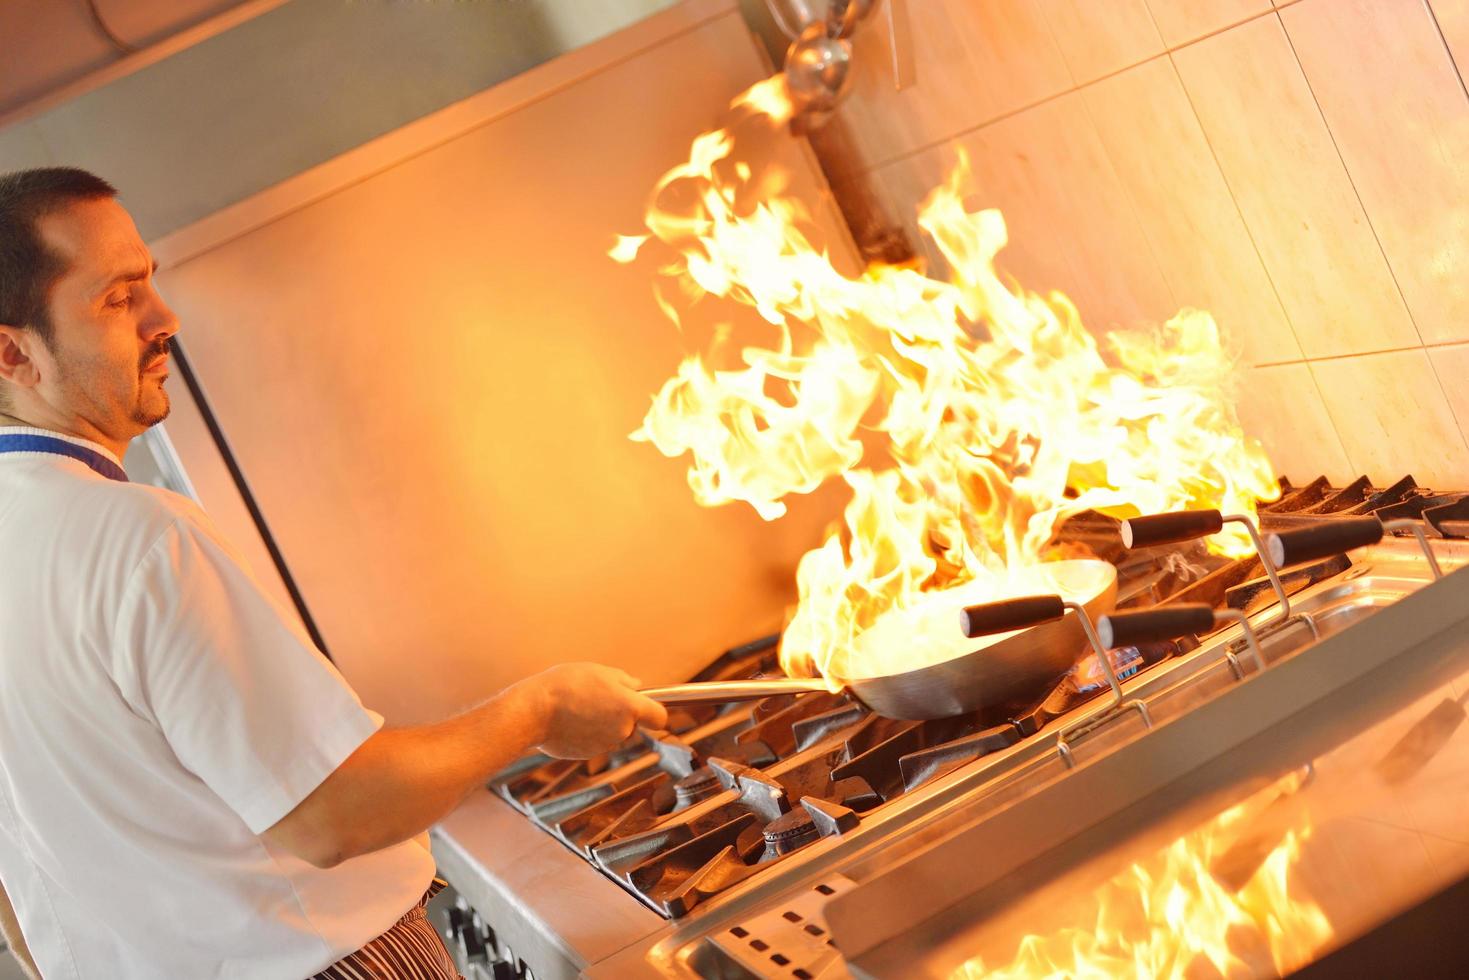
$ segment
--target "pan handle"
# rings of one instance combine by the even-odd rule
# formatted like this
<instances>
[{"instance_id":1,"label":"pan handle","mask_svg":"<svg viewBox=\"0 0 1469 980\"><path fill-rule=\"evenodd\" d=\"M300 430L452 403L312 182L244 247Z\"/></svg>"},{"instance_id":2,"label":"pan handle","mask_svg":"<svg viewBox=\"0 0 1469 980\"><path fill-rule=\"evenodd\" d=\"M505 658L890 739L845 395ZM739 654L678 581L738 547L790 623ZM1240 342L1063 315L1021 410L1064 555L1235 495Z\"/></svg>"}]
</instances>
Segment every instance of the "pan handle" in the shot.
<instances>
[{"instance_id":1,"label":"pan handle","mask_svg":"<svg viewBox=\"0 0 1469 980\"><path fill-rule=\"evenodd\" d=\"M1059 595L1035 595L974 605L964 608L960 614L960 625L964 635L970 638L1022 629L1061 618L1065 612L1064 601Z\"/></svg>"},{"instance_id":2,"label":"pan handle","mask_svg":"<svg viewBox=\"0 0 1469 980\"><path fill-rule=\"evenodd\" d=\"M641 689L640 694L666 705L679 705L751 700L787 694L797 694L830 691L827 682L820 678L770 678L772 679L700 682Z\"/></svg>"},{"instance_id":3,"label":"pan handle","mask_svg":"<svg viewBox=\"0 0 1469 980\"><path fill-rule=\"evenodd\" d=\"M1127 519L1122 522L1120 532L1124 546L1129 549L1183 542L1219 532L1223 526L1224 520L1220 510L1200 509L1155 514Z\"/></svg>"}]
</instances>

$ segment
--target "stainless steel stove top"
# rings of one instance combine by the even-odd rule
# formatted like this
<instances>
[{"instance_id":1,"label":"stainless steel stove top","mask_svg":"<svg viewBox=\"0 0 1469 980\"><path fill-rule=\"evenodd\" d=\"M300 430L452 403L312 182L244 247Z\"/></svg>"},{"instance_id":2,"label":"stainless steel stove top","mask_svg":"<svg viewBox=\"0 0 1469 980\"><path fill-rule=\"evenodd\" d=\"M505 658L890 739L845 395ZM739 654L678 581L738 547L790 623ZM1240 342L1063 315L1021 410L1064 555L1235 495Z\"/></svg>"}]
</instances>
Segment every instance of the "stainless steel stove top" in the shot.
<instances>
[{"instance_id":1,"label":"stainless steel stove top","mask_svg":"<svg viewBox=\"0 0 1469 980\"><path fill-rule=\"evenodd\" d=\"M1353 554L1350 566L1310 585L1292 584L1293 622L1262 637L1263 674L1248 665L1237 626L1191 644L1146 651L1133 660L1124 691L1146 711L1122 709L1110 696L1056 696L978 716L914 723L881 718L836 696L808 695L682 715L670 732L631 743L592 765L530 761L503 775L434 832L441 870L480 914L507 966L543 978L559 976L750 976L946 975L963 944L934 959L956 928L940 929L945 913L1147 800L1157 820L1220 787L1183 785L1216 768L1218 785L1233 784L1244 770L1286 771L1291 740L1241 758L1242 746L1335 698L1359 706L1341 715L1355 717L1373 707L1354 684L1389 661L1412 659L1431 626L1469 617L1468 582L1454 574L1435 584L1415 541L1395 538ZM1385 645L1365 632L1419 591L1440 596L1392 630ZM747 672L769 662L769 651L758 644L728 656L719 669ZM1433 550L1447 573L1469 561L1469 545L1437 539ZM1273 607L1248 591L1234 595L1260 626L1274 618ZM1134 820L1107 839L1108 848L1149 822ZM928 949L913 947L926 928Z\"/></svg>"}]
</instances>

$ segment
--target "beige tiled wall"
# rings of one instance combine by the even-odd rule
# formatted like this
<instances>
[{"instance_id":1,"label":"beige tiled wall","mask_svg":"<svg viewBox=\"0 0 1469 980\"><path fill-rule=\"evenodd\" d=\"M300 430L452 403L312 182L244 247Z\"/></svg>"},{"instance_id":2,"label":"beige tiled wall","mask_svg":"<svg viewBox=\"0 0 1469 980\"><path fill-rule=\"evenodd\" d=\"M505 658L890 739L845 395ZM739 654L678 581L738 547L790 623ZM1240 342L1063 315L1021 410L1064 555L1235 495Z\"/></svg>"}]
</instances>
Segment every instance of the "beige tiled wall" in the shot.
<instances>
[{"instance_id":1,"label":"beige tiled wall","mask_svg":"<svg viewBox=\"0 0 1469 980\"><path fill-rule=\"evenodd\" d=\"M978 202L1005 211L1012 232L1004 268L1033 290L1059 289L1071 296L1095 330L1163 319L1183 305L1210 309L1229 333L1242 364L1240 415L1269 448L1279 471L1297 481L1322 473L1341 482L1363 473L1382 483L1411 472L1422 484L1469 488L1469 92L1469 0L992 0L913 0L908 5L918 84L895 91L885 30L858 35L853 88L831 132L815 140L838 184L863 181L911 232L914 209L963 147L970 156Z\"/></svg>"}]
</instances>

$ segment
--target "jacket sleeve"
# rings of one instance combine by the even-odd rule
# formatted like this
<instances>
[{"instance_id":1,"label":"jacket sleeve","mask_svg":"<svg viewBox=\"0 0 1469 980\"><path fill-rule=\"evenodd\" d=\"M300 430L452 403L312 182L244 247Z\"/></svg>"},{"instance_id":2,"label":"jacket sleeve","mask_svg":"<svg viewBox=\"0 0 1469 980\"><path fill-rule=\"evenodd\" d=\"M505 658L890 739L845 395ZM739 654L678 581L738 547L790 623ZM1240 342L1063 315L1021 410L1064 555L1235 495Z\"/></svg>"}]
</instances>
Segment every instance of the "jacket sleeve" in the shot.
<instances>
[{"instance_id":1,"label":"jacket sleeve","mask_svg":"<svg viewBox=\"0 0 1469 980\"><path fill-rule=\"evenodd\" d=\"M183 516L172 523L145 554L127 582L115 626L112 656L115 680L135 711L157 724L182 764L212 789L257 835L283 818L383 724L381 715L364 708L354 691L293 621L283 614L231 552L203 522Z\"/></svg>"}]
</instances>

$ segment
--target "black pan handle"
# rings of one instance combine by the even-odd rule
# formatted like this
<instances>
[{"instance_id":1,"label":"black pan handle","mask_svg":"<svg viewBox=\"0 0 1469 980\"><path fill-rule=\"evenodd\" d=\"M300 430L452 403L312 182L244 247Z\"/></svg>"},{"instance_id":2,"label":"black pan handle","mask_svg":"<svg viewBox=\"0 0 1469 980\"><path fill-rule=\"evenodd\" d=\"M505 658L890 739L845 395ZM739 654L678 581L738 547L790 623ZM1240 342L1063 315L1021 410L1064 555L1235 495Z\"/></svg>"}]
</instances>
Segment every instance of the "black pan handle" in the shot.
<instances>
[{"instance_id":1,"label":"black pan handle","mask_svg":"<svg viewBox=\"0 0 1469 980\"><path fill-rule=\"evenodd\" d=\"M1335 556L1344 552L1378 543L1383 536L1384 528L1377 518L1370 516L1352 518L1338 518L1313 526L1285 530L1268 535L1265 542L1267 552L1278 569Z\"/></svg>"},{"instance_id":2,"label":"black pan handle","mask_svg":"<svg viewBox=\"0 0 1469 980\"><path fill-rule=\"evenodd\" d=\"M1223 528L1223 518L1219 510L1187 510L1131 518L1123 521L1120 530L1124 546L1130 549L1182 542L1216 533Z\"/></svg>"},{"instance_id":3,"label":"black pan handle","mask_svg":"<svg viewBox=\"0 0 1469 980\"><path fill-rule=\"evenodd\" d=\"M1098 637L1103 647L1111 649L1174 639L1183 636L1211 631L1215 624L1215 613L1210 605L1203 603L1181 603L1147 609L1114 613L1099 618L1097 622Z\"/></svg>"},{"instance_id":4,"label":"black pan handle","mask_svg":"<svg viewBox=\"0 0 1469 980\"><path fill-rule=\"evenodd\" d=\"M960 614L960 626L965 636L970 638L1022 629L1061 618L1065 612L1063 599L1057 595L1036 595L974 605L964 608Z\"/></svg>"}]
</instances>

